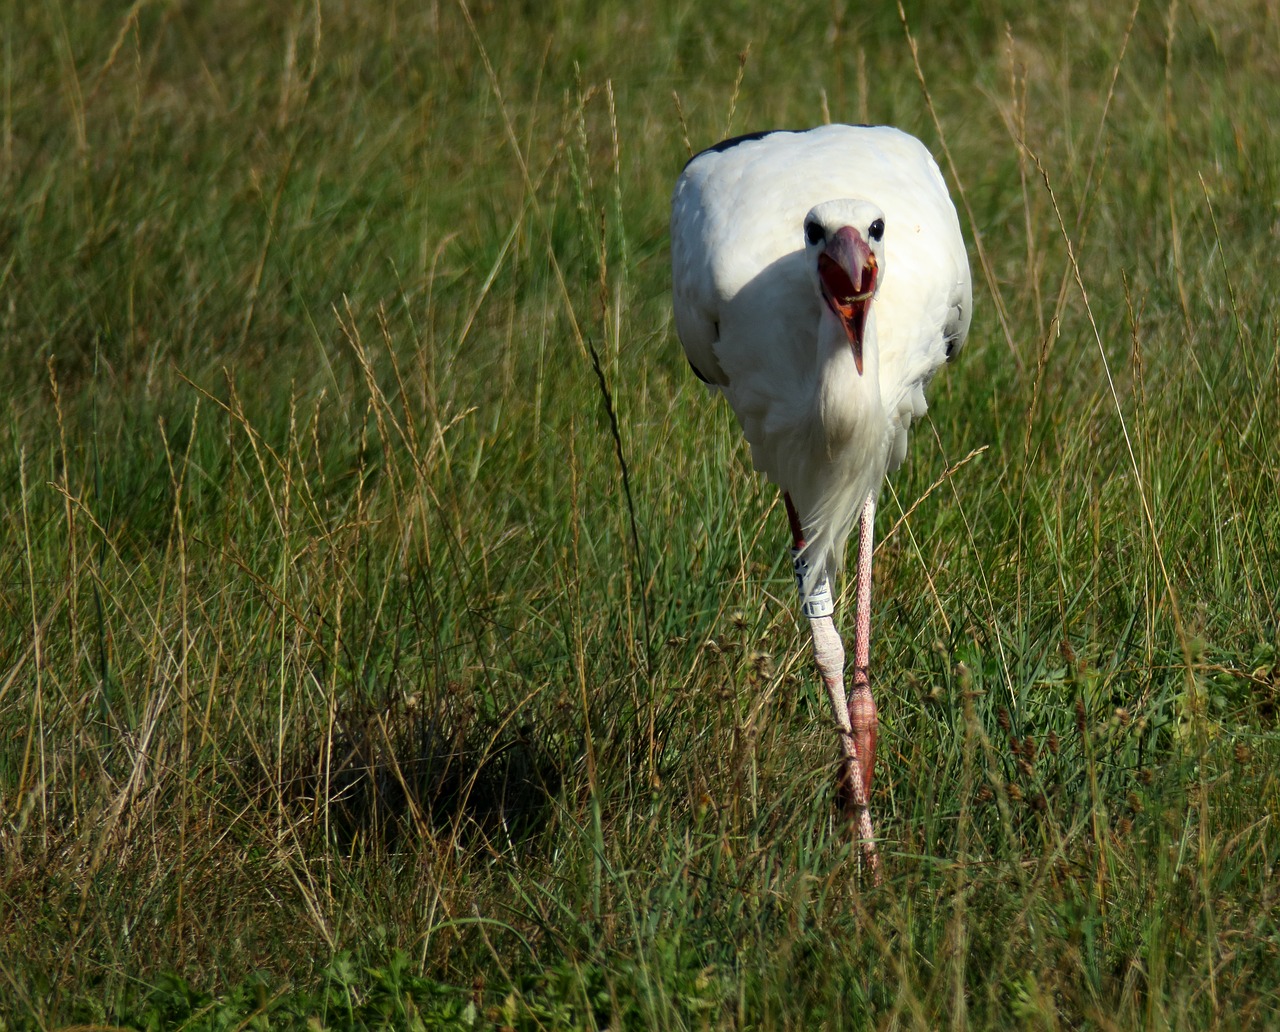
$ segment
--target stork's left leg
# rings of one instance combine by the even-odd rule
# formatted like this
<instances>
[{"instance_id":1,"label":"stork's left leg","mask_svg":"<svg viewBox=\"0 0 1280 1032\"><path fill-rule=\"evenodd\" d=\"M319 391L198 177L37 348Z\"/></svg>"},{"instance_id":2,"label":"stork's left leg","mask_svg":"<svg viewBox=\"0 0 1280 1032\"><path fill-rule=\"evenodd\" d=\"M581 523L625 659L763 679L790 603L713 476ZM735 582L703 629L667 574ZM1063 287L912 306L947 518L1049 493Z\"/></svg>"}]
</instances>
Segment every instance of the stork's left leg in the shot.
<instances>
[{"instance_id":1,"label":"stork's left leg","mask_svg":"<svg viewBox=\"0 0 1280 1032\"><path fill-rule=\"evenodd\" d=\"M860 521L858 561L856 575L856 613L853 682L849 700L849 716L864 787L869 797L874 775L878 715L869 680L870 624L872 560L874 540L875 495L871 494L865 501Z\"/></svg>"}]
</instances>

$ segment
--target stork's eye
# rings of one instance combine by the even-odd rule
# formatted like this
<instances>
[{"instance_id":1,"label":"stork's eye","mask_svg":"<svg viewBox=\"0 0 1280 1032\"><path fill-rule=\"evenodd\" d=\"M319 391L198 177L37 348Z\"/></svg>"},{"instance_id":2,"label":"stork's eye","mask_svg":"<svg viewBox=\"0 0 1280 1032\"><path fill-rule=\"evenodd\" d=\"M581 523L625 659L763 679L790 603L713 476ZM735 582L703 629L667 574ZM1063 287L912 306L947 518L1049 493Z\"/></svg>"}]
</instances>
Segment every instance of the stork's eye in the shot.
<instances>
[{"instance_id":1,"label":"stork's eye","mask_svg":"<svg viewBox=\"0 0 1280 1032\"><path fill-rule=\"evenodd\" d=\"M869 235L873 241L880 241L884 235L885 225L883 219L878 218L869 226Z\"/></svg>"},{"instance_id":2,"label":"stork's eye","mask_svg":"<svg viewBox=\"0 0 1280 1032\"><path fill-rule=\"evenodd\" d=\"M804 230L806 239L810 245L814 245L818 244L824 239L825 235L823 228L816 222L810 221L805 224Z\"/></svg>"}]
</instances>

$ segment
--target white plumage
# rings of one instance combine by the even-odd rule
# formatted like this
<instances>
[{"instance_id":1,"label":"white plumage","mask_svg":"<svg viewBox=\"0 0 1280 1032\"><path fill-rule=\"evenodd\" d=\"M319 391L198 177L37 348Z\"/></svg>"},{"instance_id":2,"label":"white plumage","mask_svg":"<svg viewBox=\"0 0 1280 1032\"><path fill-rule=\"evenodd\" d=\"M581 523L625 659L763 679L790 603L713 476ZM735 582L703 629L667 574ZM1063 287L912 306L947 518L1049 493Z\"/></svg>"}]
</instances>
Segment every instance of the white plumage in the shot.
<instances>
[{"instance_id":1,"label":"white plumage","mask_svg":"<svg viewBox=\"0 0 1280 1032\"><path fill-rule=\"evenodd\" d=\"M921 142L895 128L829 125L802 132L777 131L728 140L692 158L676 184L670 225L676 329L695 372L725 395L742 425L756 467L789 495L802 519L810 572L805 591L839 568L852 526L868 496L874 499L886 471L904 461L909 425L926 411L924 389L940 365L959 350L969 329L972 301L969 265L956 213L937 165ZM855 282L868 251L867 277L875 296L869 303L853 281L843 299L825 296L820 264L841 231L844 260L856 246L858 262L840 261ZM861 325L850 329L849 309L861 309ZM843 322L837 308L847 301Z\"/></svg>"}]
</instances>

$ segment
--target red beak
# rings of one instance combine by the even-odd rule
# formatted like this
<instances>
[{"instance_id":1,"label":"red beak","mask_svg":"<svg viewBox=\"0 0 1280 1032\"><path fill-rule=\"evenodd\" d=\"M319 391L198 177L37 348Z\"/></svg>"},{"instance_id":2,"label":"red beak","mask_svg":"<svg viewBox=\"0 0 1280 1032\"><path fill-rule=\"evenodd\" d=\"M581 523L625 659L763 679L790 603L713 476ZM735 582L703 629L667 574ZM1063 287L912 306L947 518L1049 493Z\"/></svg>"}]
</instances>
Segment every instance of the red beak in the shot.
<instances>
[{"instance_id":1,"label":"red beak","mask_svg":"<svg viewBox=\"0 0 1280 1032\"><path fill-rule=\"evenodd\" d=\"M869 245L855 229L845 225L833 235L818 259L818 271L824 299L840 320L849 339L858 373L863 373L863 338L867 315L875 290L879 265Z\"/></svg>"}]
</instances>

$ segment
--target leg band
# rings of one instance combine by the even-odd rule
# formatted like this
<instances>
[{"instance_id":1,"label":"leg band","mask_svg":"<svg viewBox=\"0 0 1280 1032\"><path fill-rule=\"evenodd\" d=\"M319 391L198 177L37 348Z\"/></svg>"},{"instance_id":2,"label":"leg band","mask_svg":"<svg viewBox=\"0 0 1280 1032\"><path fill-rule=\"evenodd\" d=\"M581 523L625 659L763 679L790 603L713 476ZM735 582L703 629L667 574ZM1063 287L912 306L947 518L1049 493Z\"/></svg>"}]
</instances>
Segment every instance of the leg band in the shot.
<instances>
[{"instance_id":1,"label":"leg band","mask_svg":"<svg viewBox=\"0 0 1280 1032\"><path fill-rule=\"evenodd\" d=\"M800 593L803 613L811 620L833 615L834 611L834 602L828 578L824 575L820 582L814 585L806 596L804 586L810 574L809 562L801 549L791 548L793 567L798 589Z\"/></svg>"}]
</instances>

